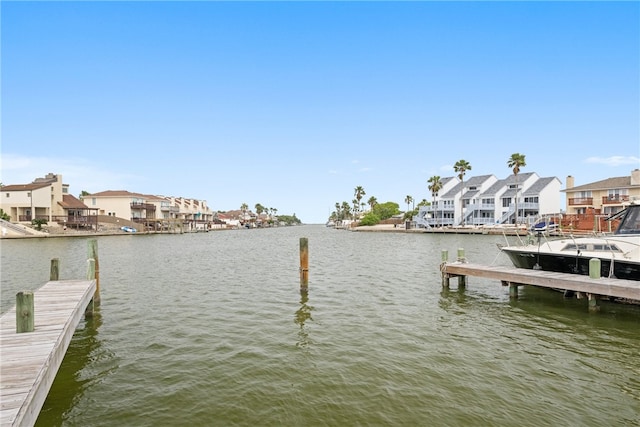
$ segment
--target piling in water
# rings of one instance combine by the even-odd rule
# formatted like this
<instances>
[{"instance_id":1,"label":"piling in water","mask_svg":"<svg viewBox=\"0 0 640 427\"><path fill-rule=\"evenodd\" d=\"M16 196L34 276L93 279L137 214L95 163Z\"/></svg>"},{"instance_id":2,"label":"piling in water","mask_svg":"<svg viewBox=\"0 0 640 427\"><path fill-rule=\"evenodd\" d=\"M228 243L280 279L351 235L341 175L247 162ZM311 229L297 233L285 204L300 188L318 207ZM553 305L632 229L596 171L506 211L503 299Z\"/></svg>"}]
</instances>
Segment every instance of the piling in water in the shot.
<instances>
[{"instance_id":1,"label":"piling in water","mask_svg":"<svg viewBox=\"0 0 640 427\"><path fill-rule=\"evenodd\" d=\"M304 237L300 239L300 290L305 292L308 288L308 252L308 239Z\"/></svg>"}]
</instances>

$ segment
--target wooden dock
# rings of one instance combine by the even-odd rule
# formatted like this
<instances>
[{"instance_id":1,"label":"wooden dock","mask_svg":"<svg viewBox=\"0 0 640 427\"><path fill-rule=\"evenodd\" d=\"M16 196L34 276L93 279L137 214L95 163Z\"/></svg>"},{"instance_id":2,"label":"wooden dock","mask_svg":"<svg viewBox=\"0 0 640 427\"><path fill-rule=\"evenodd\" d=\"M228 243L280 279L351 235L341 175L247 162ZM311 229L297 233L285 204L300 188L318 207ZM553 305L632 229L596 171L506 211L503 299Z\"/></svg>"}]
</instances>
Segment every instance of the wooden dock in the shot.
<instances>
[{"instance_id":1,"label":"wooden dock","mask_svg":"<svg viewBox=\"0 0 640 427\"><path fill-rule=\"evenodd\" d=\"M64 280L60 281L49 281L33 293L34 317L34 332L16 333L16 311L15 307L0 317L0 426L33 426L36 421L79 322L84 317L87 306L91 303L97 288L96 280Z\"/></svg>"},{"instance_id":2,"label":"wooden dock","mask_svg":"<svg viewBox=\"0 0 640 427\"><path fill-rule=\"evenodd\" d=\"M467 275L498 280L505 286L510 286L510 297L517 298L517 287L521 285L527 285L578 292L587 295L590 309L597 309L597 299L603 297L640 301L640 281L606 278L591 278L590 276L511 267L478 265L464 262L445 262L440 266L443 277L443 285L448 286L450 277L458 277L459 284L465 285Z\"/></svg>"}]
</instances>

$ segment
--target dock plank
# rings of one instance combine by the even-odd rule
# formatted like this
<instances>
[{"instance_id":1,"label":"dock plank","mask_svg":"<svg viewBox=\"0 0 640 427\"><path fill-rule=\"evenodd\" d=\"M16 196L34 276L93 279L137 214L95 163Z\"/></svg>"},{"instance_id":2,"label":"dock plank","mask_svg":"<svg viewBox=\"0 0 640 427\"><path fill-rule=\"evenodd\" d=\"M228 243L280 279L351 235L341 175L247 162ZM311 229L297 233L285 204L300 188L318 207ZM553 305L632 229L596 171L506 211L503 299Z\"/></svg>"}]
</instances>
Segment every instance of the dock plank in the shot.
<instances>
[{"instance_id":1,"label":"dock plank","mask_svg":"<svg viewBox=\"0 0 640 427\"><path fill-rule=\"evenodd\" d=\"M93 297L96 289L96 280L66 280L46 282L41 288L34 292L34 332L16 334L16 316L15 307L2 315L0 321L0 426L30 426L34 425L66 352L77 326L84 315L85 309Z\"/></svg>"}]
</instances>

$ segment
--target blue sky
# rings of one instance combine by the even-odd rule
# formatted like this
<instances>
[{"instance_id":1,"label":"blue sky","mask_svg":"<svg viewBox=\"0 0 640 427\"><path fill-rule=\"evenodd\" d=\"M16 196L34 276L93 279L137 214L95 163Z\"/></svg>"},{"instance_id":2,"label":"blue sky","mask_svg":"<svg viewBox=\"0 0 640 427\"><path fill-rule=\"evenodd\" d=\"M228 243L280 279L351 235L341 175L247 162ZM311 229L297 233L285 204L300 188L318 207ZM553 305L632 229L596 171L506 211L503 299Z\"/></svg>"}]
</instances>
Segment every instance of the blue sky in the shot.
<instances>
[{"instance_id":1,"label":"blue sky","mask_svg":"<svg viewBox=\"0 0 640 427\"><path fill-rule=\"evenodd\" d=\"M432 200L426 183L431 176L454 177L453 164L462 158L473 166L466 177L489 174L505 179L511 172L506 163L513 152L525 154L527 165L521 171L559 177L564 186L567 174L575 177L576 186L629 173L640 166L640 2L118 2L1 2L1 179L3 184L27 183L50 172L61 174L73 194L114 190L205 199L213 210L237 210L244 203L276 208L279 214L296 214L304 223L324 223L337 202L351 202L357 185L380 202L394 201L404 210L404 197Z\"/></svg>"}]
</instances>

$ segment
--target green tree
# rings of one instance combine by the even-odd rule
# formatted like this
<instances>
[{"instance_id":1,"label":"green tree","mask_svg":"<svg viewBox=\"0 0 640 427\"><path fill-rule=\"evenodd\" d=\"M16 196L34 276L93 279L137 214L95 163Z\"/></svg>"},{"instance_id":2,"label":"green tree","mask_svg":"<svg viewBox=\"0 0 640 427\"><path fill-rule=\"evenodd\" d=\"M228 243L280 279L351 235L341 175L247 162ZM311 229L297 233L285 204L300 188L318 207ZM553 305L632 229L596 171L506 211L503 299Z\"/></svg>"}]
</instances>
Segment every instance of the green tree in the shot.
<instances>
[{"instance_id":1,"label":"green tree","mask_svg":"<svg viewBox=\"0 0 640 427\"><path fill-rule=\"evenodd\" d=\"M435 204L435 199L438 195L439 191L441 190L443 185L440 176L435 175L430 177L428 181L429 185L428 188L432 195L432 203L437 210L437 207ZM439 218L436 211L435 214L437 218L435 223L439 225Z\"/></svg>"},{"instance_id":2,"label":"green tree","mask_svg":"<svg viewBox=\"0 0 640 427\"><path fill-rule=\"evenodd\" d=\"M378 224L380 221L380 217L371 211L366 213L360 221L359 225L364 226L369 226Z\"/></svg>"},{"instance_id":3,"label":"green tree","mask_svg":"<svg viewBox=\"0 0 640 427\"><path fill-rule=\"evenodd\" d=\"M264 206L259 203L258 202L255 206L256 212L259 215L261 215L265 210Z\"/></svg>"},{"instance_id":4,"label":"green tree","mask_svg":"<svg viewBox=\"0 0 640 427\"><path fill-rule=\"evenodd\" d=\"M518 222L518 175L520 171L520 168L526 166L525 155L519 153L515 153L511 155L508 161L508 167L512 169L514 174L516 190L515 201L515 224L517 228Z\"/></svg>"},{"instance_id":5,"label":"green tree","mask_svg":"<svg viewBox=\"0 0 640 427\"><path fill-rule=\"evenodd\" d=\"M10 221L10 216L2 209L0 209L0 219L7 221Z\"/></svg>"},{"instance_id":6,"label":"green tree","mask_svg":"<svg viewBox=\"0 0 640 427\"><path fill-rule=\"evenodd\" d=\"M454 172L458 173L458 177L461 181L461 194L460 203L461 219L462 225L466 225L466 220L464 216L464 210L463 212L464 204L463 198L464 190L464 176L467 171L472 169L470 164L465 160L461 159L455 163L454 168Z\"/></svg>"},{"instance_id":7,"label":"green tree","mask_svg":"<svg viewBox=\"0 0 640 427\"><path fill-rule=\"evenodd\" d=\"M34 225L35 229L39 231L42 230L42 225L45 225L49 222L45 219L34 219L30 222L32 222L32 225Z\"/></svg>"},{"instance_id":8,"label":"green tree","mask_svg":"<svg viewBox=\"0 0 640 427\"><path fill-rule=\"evenodd\" d=\"M382 220L388 219L400 213L399 206L396 202L386 202L384 203L379 203L374 206L373 213L375 214Z\"/></svg>"}]
</instances>

